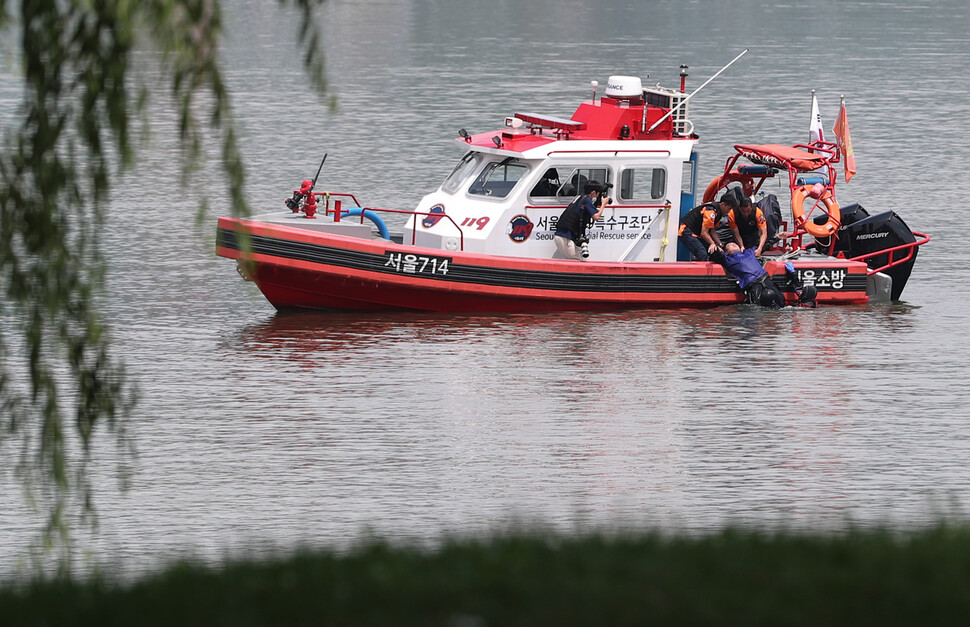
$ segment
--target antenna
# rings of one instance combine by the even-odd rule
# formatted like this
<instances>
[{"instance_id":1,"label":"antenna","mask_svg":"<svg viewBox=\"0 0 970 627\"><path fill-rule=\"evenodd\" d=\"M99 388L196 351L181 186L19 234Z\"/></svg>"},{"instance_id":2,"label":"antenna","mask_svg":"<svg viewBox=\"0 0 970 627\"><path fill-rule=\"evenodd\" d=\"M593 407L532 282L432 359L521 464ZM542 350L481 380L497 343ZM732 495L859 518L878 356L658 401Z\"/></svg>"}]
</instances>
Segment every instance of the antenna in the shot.
<instances>
[{"instance_id":1,"label":"antenna","mask_svg":"<svg viewBox=\"0 0 970 627\"><path fill-rule=\"evenodd\" d=\"M651 131L667 118L684 105L692 97L702 89L709 83L749 51L747 47L731 61L701 85L693 92L671 109L648 129L647 132Z\"/></svg>"}]
</instances>

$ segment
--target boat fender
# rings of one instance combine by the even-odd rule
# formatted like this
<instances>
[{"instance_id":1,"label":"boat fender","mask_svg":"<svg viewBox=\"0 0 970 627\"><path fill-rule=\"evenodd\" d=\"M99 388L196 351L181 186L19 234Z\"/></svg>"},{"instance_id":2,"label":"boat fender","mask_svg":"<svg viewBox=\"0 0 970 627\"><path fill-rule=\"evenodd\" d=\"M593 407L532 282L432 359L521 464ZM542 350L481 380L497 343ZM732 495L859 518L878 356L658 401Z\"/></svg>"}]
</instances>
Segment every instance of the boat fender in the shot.
<instances>
[{"instance_id":1,"label":"boat fender","mask_svg":"<svg viewBox=\"0 0 970 627\"><path fill-rule=\"evenodd\" d=\"M362 216L370 220L376 227L381 237L385 239L390 239L389 231L383 220L373 211L367 209L356 207L358 208L341 209L341 217L357 217Z\"/></svg>"},{"instance_id":2,"label":"boat fender","mask_svg":"<svg viewBox=\"0 0 970 627\"><path fill-rule=\"evenodd\" d=\"M841 215L839 205L829 189L819 189L822 185L806 185L794 188L792 194L792 212L795 225L803 229L815 237L828 237L836 233L841 225ZM824 205L827 220L820 225L813 220L807 220L804 210L804 202L808 197L815 198Z\"/></svg>"}]
</instances>

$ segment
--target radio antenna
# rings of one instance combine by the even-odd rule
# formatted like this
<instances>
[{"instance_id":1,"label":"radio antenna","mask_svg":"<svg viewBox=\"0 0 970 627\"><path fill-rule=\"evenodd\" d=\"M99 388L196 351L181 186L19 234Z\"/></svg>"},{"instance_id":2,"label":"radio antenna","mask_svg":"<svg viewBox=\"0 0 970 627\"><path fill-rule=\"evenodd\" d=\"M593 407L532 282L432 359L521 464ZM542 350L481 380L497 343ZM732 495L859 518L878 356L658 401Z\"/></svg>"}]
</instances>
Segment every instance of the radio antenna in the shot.
<instances>
[{"instance_id":1,"label":"radio antenna","mask_svg":"<svg viewBox=\"0 0 970 627\"><path fill-rule=\"evenodd\" d=\"M745 49L731 61L706 81L674 107L671 109L648 129L647 132L651 131L680 108L687 103L687 101L702 89L750 50Z\"/></svg>"}]
</instances>

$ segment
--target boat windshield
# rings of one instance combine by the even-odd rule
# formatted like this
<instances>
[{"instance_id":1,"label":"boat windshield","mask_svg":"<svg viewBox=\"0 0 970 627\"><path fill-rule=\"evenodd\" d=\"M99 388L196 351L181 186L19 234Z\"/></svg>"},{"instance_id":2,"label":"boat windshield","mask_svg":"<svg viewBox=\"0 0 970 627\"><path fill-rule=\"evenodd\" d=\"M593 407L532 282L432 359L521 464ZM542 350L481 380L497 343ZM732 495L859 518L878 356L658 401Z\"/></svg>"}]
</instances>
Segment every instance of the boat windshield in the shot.
<instances>
[{"instance_id":1,"label":"boat windshield","mask_svg":"<svg viewBox=\"0 0 970 627\"><path fill-rule=\"evenodd\" d=\"M442 190L448 193L453 193L459 189L462 184L477 168L483 158L482 154L474 151L468 151L462 158L441 186Z\"/></svg>"},{"instance_id":2,"label":"boat windshield","mask_svg":"<svg viewBox=\"0 0 970 627\"><path fill-rule=\"evenodd\" d=\"M469 188L468 192L472 194L489 196L495 198L506 198L517 183L525 177L529 170L527 166L512 156L501 161L488 164L476 180Z\"/></svg>"}]
</instances>

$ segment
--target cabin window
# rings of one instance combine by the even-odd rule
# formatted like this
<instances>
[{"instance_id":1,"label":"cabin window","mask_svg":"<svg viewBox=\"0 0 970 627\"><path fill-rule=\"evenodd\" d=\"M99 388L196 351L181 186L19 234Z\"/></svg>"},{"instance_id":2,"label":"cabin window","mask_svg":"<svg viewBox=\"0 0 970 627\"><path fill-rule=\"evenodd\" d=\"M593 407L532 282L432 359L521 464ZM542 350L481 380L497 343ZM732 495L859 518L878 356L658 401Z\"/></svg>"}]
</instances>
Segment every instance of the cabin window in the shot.
<instances>
[{"instance_id":1,"label":"cabin window","mask_svg":"<svg viewBox=\"0 0 970 627\"><path fill-rule=\"evenodd\" d=\"M542 175L539 180L529 193L530 198L534 201L539 202L547 202L554 203L558 201L557 194L562 185L557 168L548 168Z\"/></svg>"},{"instance_id":2,"label":"cabin window","mask_svg":"<svg viewBox=\"0 0 970 627\"><path fill-rule=\"evenodd\" d=\"M623 170L621 177L621 184L619 192L619 198L624 201L645 202L661 200L665 198L667 174L663 167L651 166L642 166Z\"/></svg>"},{"instance_id":3,"label":"cabin window","mask_svg":"<svg viewBox=\"0 0 970 627\"><path fill-rule=\"evenodd\" d=\"M453 193L458 190L468 177L475 171L482 160L482 154L474 151L468 151L462 158L441 186L443 191L449 193Z\"/></svg>"},{"instance_id":4,"label":"cabin window","mask_svg":"<svg viewBox=\"0 0 970 627\"><path fill-rule=\"evenodd\" d=\"M527 175L528 169L525 165L514 158L510 157L502 161L488 164L468 190L469 194L483 195L495 198L504 198L508 196L517 183Z\"/></svg>"},{"instance_id":5,"label":"cabin window","mask_svg":"<svg viewBox=\"0 0 970 627\"><path fill-rule=\"evenodd\" d=\"M557 202L567 204L573 200L576 196L584 194L586 182L594 181L601 184L612 183L608 168L578 167L559 167L554 169L557 177L553 183L557 185L556 196Z\"/></svg>"}]
</instances>

